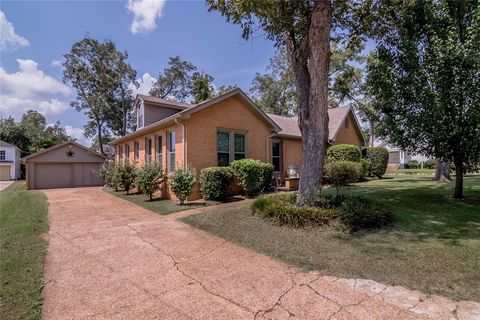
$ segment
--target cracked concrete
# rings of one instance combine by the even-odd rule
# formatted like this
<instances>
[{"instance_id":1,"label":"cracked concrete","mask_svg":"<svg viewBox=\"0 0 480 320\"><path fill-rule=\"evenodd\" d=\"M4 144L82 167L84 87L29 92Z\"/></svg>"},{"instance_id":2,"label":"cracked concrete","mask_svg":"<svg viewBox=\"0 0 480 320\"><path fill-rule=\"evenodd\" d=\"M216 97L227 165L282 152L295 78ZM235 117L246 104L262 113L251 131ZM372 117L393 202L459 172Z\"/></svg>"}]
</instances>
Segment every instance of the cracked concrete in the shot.
<instances>
[{"instance_id":1,"label":"cracked concrete","mask_svg":"<svg viewBox=\"0 0 480 320\"><path fill-rule=\"evenodd\" d=\"M298 319L480 319L480 304L470 301L454 302L443 297L427 295L400 287L391 287L370 280L358 279L341 279L314 272L303 272L298 269L188 226L170 217L163 217L103 192L99 187L70 189L44 190L50 202L49 217L50 227L44 279L44 296L43 319ZM182 212L181 216L203 212L206 208Z\"/></svg>"}]
</instances>

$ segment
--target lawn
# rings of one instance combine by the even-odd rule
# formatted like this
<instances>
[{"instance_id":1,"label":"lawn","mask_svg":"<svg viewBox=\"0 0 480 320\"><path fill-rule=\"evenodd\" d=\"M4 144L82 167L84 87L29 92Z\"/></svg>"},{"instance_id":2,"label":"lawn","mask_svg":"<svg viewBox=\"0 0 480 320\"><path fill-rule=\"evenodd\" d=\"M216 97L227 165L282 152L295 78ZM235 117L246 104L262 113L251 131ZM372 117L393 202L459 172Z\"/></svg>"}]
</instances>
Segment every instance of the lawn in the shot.
<instances>
[{"instance_id":1,"label":"lawn","mask_svg":"<svg viewBox=\"0 0 480 320\"><path fill-rule=\"evenodd\" d=\"M396 215L394 225L377 231L363 232L352 234L341 232L332 227L322 227L311 229L298 229L276 226L265 220L251 215L250 203L240 203L235 207L220 209L203 214L186 217L182 221L231 241L308 270L314 269L323 271L327 274L340 277L371 279L391 285L399 285L429 293L438 294L452 298L480 301L480 176L465 178L465 201L456 201L452 199L454 182L444 183L432 182L430 177L412 176L398 176L356 184L349 192L368 194L379 201Z\"/></svg>"},{"instance_id":2,"label":"lawn","mask_svg":"<svg viewBox=\"0 0 480 320\"><path fill-rule=\"evenodd\" d=\"M435 173L435 169L387 169L386 175L426 175L433 176Z\"/></svg>"},{"instance_id":3,"label":"lawn","mask_svg":"<svg viewBox=\"0 0 480 320\"><path fill-rule=\"evenodd\" d=\"M48 211L48 203L45 195L41 192L25 190L25 181L20 181L14 183L7 188L0 192L0 295L0 319L40 319L42 302L41 294L44 256L47 248L46 235L48 231L47 215Z\"/></svg>"},{"instance_id":4,"label":"lawn","mask_svg":"<svg viewBox=\"0 0 480 320\"><path fill-rule=\"evenodd\" d=\"M195 208L204 207L215 204L217 203L215 202L198 201L188 202L181 206L178 201L157 198L151 201L143 194L139 193L131 193L127 195L125 191L115 191L110 188L104 188L104 191L109 193L120 198L133 203L146 209L162 215L166 215L171 213Z\"/></svg>"}]
</instances>

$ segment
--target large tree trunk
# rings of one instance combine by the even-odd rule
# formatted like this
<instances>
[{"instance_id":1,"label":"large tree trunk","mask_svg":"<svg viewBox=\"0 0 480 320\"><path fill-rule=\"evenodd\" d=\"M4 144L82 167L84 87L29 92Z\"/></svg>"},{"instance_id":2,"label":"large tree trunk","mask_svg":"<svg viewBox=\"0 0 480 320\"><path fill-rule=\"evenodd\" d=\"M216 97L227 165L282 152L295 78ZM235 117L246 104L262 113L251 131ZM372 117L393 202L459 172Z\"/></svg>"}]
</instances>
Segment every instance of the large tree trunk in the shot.
<instances>
[{"instance_id":1,"label":"large tree trunk","mask_svg":"<svg viewBox=\"0 0 480 320\"><path fill-rule=\"evenodd\" d=\"M450 181L452 180L450 174L450 165L449 161L443 161L439 159L435 159L435 167L436 171L435 172L435 176L433 180L438 181Z\"/></svg>"},{"instance_id":2,"label":"large tree trunk","mask_svg":"<svg viewBox=\"0 0 480 320\"><path fill-rule=\"evenodd\" d=\"M97 134L98 142L100 150L100 153L105 156L107 156L106 155L103 148L102 129L102 125L99 123L97 123Z\"/></svg>"},{"instance_id":3,"label":"large tree trunk","mask_svg":"<svg viewBox=\"0 0 480 320\"><path fill-rule=\"evenodd\" d=\"M300 99L299 125L302 135L303 152L302 159L302 167L297 205L303 205L309 202L314 193L310 192L321 187L325 154L328 141L328 73L330 58L330 36L332 13L330 0L318 0L313 11L308 36L304 40L308 41L309 58L302 61L303 65L294 66L297 87L302 82L298 92ZM309 82L303 79L308 74ZM309 84L309 88L305 87L305 83Z\"/></svg>"},{"instance_id":4,"label":"large tree trunk","mask_svg":"<svg viewBox=\"0 0 480 320\"><path fill-rule=\"evenodd\" d=\"M455 159L454 164L455 162L455 175L456 173L455 181L455 185L454 198L457 199L462 199L463 197L463 163L462 159Z\"/></svg>"}]
</instances>

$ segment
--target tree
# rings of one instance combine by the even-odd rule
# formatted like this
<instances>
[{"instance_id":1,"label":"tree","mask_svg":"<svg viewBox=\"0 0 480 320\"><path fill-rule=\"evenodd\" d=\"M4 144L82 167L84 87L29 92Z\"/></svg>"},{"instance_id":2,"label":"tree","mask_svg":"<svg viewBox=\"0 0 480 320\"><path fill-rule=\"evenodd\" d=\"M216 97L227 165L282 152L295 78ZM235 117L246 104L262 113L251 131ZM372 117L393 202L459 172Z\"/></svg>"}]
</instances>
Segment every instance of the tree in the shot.
<instances>
[{"instance_id":1,"label":"tree","mask_svg":"<svg viewBox=\"0 0 480 320\"><path fill-rule=\"evenodd\" d=\"M223 85L216 89L214 96L218 96L222 95L230 91L237 89L239 87L236 85Z\"/></svg>"},{"instance_id":2,"label":"tree","mask_svg":"<svg viewBox=\"0 0 480 320\"><path fill-rule=\"evenodd\" d=\"M309 201L312 194L309 190L319 188L322 182L324 160L328 137L328 79L330 59L330 41L340 38L347 38L344 33L352 29L357 11L357 2L338 1L334 7L331 0L289 1L262 1L248 0L240 1L206 0L210 10L216 10L226 17L227 21L240 25L243 30L242 37L248 40L258 25L265 31L267 37L275 42L277 46L286 45L287 53L294 76L297 96L299 104L299 125L303 139L302 169L297 204L302 205ZM358 37L352 37L352 43L358 43ZM331 30L336 34L331 37Z\"/></svg>"},{"instance_id":3,"label":"tree","mask_svg":"<svg viewBox=\"0 0 480 320\"><path fill-rule=\"evenodd\" d=\"M464 168L480 163L480 97L478 89L480 85L480 9L477 2L465 0L450 1L444 0L426 0L424 1L400 2L398 10L388 13L393 18L389 20L382 19L373 29L382 30L383 35L378 36L377 56L379 63L371 71L372 77L376 77L376 98L380 101L382 130L390 141L409 152L425 154L446 161L452 160L455 166L456 180L454 198L463 198L463 180Z\"/></svg>"},{"instance_id":4,"label":"tree","mask_svg":"<svg viewBox=\"0 0 480 320\"><path fill-rule=\"evenodd\" d=\"M282 46L270 60L267 70L268 73L264 74L256 73L252 83L252 87L250 91L256 104L262 109L267 112L283 116L291 116L298 113L298 105L293 74L289 64L286 49Z\"/></svg>"},{"instance_id":5,"label":"tree","mask_svg":"<svg viewBox=\"0 0 480 320\"><path fill-rule=\"evenodd\" d=\"M28 152L30 147L30 140L25 131L15 122L14 118L10 116L10 118L0 119L0 140L1 140L16 146L23 152Z\"/></svg>"},{"instance_id":6,"label":"tree","mask_svg":"<svg viewBox=\"0 0 480 320\"><path fill-rule=\"evenodd\" d=\"M130 83L135 81L136 72L126 61L128 54L117 50L115 44L109 40L100 42L87 36L81 41L74 43L69 53L64 55L65 59L63 77L64 82L70 82L77 92L76 98L71 104L78 112L83 111L89 119L85 127L85 137L95 137L99 144L101 153L104 154L103 146L105 137L112 132L117 135L125 135L131 122L132 91L126 88Z\"/></svg>"},{"instance_id":7,"label":"tree","mask_svg":"<svg viewBox=\"0 0 480 320\"><path fill-rule=\"evenodd\" d=\"M193 85L192 89L193 103L197 104L198 103L211 99L214 95L215 89L212 83L214 79L213 77L205 73L201 72L195 72L192 76L192 81Z\"/></svg>"},{"instance_id":8,"label":"tree","mask_svg":"<svg viewBox=\"0 0 480 320\"><path fill-rule=\"evenodd\" d=\"M160 73L157 80L153 86L149 93L152 96L164 99L170 99L178 101L186 101L187 97L189 97L193 89L193 82L192 78L193 74L197 69L192 63L182 60L180 56L169 57L168 68L164 69L163 73Z\"/></svg>"}]
</instances>

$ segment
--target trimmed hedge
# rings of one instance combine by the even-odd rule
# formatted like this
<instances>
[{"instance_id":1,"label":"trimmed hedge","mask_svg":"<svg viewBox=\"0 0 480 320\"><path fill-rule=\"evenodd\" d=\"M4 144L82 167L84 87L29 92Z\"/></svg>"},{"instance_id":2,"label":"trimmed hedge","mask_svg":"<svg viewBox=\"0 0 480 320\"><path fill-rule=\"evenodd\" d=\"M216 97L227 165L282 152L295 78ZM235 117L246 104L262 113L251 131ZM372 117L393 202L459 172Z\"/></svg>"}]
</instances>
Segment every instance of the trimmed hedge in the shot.
<instances>
[{"instance_id":1,"label":"trimmed hedge","mask_svg":"<svg viewBox=\"0 0 480 320\"><path fill-rule=\"evenodd\" d=\"M234 160L230 165L234 172L236 178L243 189L247 197L254 197L264 192L272 191L273 187L273 176L274 166L271 164L262 162L262 161L251 159Z\"/></svg>"},{"instance_id":2,"label":"trimmed hedge","mask_svg":"<svg viewBox=\"0 0 480 320\"><path fill-rule=\"evenodd\" d=\"M332 185L335 186L338 195L340 188L347 185L358 181L360 177L362 168L361 170L362 165L358 162L344 161L339 161L337 162L330 162L325 165L325 174L329 180Z\"/></svg>"},{"instance_id":3,"label":"trimmed hedge","mask_svg":"<svg viewBox=\"0 0 480 320\"><path fill-rule=\"evenodd\" d=\"M387 149L382 147L366 147L365 150L365 159L369 161L370 163L367 174L370 176L375 176L381 178L385 174L388 164L389 153Z\"/></svg>"},{"instance_id":4,"label":"trimmed hedge","mask_svg":"<svg viewBox=\"0 0 480 320\"><path fill-rule=\"evenodd\" d=\"M435 160L431 159L427 160L426 160L424 164L424 168L429 169L435 169L436 164Z\"/></svg>"},{"instance_id":5,"label":"trimmed hedge","mask_svg":"<svg viewBox=\"0 0 480 320\"><path fill-rule=\"evenodd\" d=\"M360 150L357 146L350 144L340 144L331 146L327 150L327 158L328 162L348 161L355 162L360 162L361 158L361 154Z\"/></svg>"},{"instance_id":6,"label":"trimmed hedge","mask_svg":"<svg viewBox=\"0 0 480 320\"><path fill-rule=\"evenodd\" d=\"M419 169L421 167L419 162L416 160L409 160L407 164L407 168L412 169Z\"/></svg>"},{"instance_id":7,"label":"trimmed hedge","mask_svg":"<svg viewBox=\"0 0 480 320\"><path fill-rule=\"evenodd\" d=\"M252 213L257 214L272 221L277 224L282 225L286 225L297 228L303 228L316 225L322 225L327 223L334 218L339 215L338 211L333 209L324 209L313 207L303 206L305 207L298 207L294 205L295 194L293 196L282 194L278 194L274 195L268 195L259 197L252 205Z\"/></svg>"},{"instance_id":8,"label":"trimmed hedge","mask_svg":"<svg viewBox=\"0 0 480 320\"><path fill-rule=\"evenodd\" d=\"M205 200L224 200L230 196L230 192L232 185L234 181L234 174L233 170L229 167L209 167L201 170L200 175L200 183L201 191L202 195Z\"/></svg>"}]
</instances>

